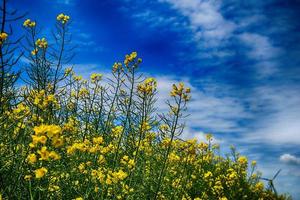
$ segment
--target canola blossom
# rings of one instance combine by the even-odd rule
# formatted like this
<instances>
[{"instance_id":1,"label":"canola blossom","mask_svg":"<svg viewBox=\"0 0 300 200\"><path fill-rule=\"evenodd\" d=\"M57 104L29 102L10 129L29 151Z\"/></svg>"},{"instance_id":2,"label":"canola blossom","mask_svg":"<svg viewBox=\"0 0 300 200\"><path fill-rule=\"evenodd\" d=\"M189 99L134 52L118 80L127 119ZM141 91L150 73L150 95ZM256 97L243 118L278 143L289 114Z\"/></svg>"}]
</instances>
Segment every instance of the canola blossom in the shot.
<instances>
[{"instance_id":1,"label":"canola blossom","mask_svg":"<svg viewBox=\"0 0 300 200\"><path fill-rule=\"evenodd\" d=\"M23 24L24 27L29 28L27 27L32 28L36 26L36 22L34 21L29 20L31 19L26 19Z\"/></svg>"}]
</instances>

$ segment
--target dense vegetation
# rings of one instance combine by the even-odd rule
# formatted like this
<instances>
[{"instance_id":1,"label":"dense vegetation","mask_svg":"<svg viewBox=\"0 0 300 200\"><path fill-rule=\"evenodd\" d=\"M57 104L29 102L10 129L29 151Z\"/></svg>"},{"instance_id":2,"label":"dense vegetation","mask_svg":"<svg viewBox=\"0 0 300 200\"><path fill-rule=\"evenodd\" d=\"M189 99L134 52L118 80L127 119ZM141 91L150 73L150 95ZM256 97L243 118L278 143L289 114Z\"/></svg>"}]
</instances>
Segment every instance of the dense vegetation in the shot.
<instances>
[{"instance_id":1,"label":"dense vegetation","mask_svg":"<svg viewBox=\"0 0 300 200\"><path fill-rule=\"evenodd\" d=\"M229 156L221 156L218 145L212 142L213 138L209 133L206 141L186 140L179 139L184 127L185 110L190 98L190 89L182 83L174 84L171 89L169 101L166 102L169 108L169 113L156 114L155 99L157 82L154 78L144 78L138 71L142 61L135 52L127 55L122 63L115 63L109 76L104 79L101 74L91 74L90 79L85 80L73 72L72 67L65 68L73 56L69 31L70 17L63 14L57 15L54 38L51 44L46 38L41 38L35 21L28 19L23 23L25 38L12 41L12 31L8 31L9 14L13 14L11 19L17 20L13 12L6 12L5 3L3 0L2 13L2 28L0 36L0 114L0 199L168 199L219 200L234 199L288 199L265 186L260 180L260 174L255 170L256 162L248 163L247 157L239 155L233 148ZM14 73L12 69L20 58L27 61L26 68L22 87L16 87L15 82L19 79L20 72ZM22 43L24 52L18 50Z\"/></svg>"}]
</instances>

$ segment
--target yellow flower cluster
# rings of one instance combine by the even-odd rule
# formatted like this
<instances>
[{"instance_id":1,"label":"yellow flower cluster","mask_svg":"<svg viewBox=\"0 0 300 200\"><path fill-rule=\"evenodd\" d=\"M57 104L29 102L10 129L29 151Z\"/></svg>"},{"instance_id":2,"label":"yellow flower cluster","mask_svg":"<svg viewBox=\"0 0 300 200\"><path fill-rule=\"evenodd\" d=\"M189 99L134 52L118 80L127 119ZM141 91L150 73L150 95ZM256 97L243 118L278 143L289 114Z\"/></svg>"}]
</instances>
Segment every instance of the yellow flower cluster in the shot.
<instances>
[{"instance_id":1,"label":"yellow flower cluster","mask_svg":"<svg viewBox=\"0 0 300 200\"><path fill-rule=\"evenodd\" d=\"M153 94L156 90L157 84L156 80L153 78L147 78L143 83L139 84L138 84L137 88L138 92L143 93L141 94L148 95Z\"/></svg>"},{"instance_id":2,"label":"yellow flower cluster","mask_svg":"<svg viewBox=\"0 0 300 200\"><path fill-rule=\"evenodd\" d=\"M43 161L60 160L62 156L53 148L58 148L62 146L64 141L63 136L60 135L62 131L60 127L56 125L42 125L34 127L34 133L32 136L31 134L32 140L29 146L31 148L30 152L27 156L26 160L28 164L35 166L41 166L42 162L44 165ZM45 175L48 171L46 167L42 167L40 168L34 170L34 171L36 179L39 179L45 176ZM31 175L27 175L23 178L26 180L30 180L32 176ZM49 148L45 145L47 145L47 141L51 141L51 143L49 143ZM41 148L37 149L40 143L41 144ZM35 164L39 161L41 161L37 164Z\"/></svg>"},{"instance_id":3,"label":"yellow flower cluster","mask_svg":"<svg viewBox=\"0 0 300 200\"><path fill-rule=\"evenodd\" d=\"M64 75L67 76L73 73L73 69L69 67L70 68L66 68L64 72Z\"/></svg>"},{"instance_id":4,"label":"yellow flower cluster","mask_svg":"<svg viewBox=\"0 0 300 200\"><path fill-rule=\"evenodd\" d=\"M190 96L189 93L191 92L190 88L187 87L185 88L183 83L179 83L179 84L177 87L174 83L173 85L172 92L171 90L170 96L174 97L178 96L182 98L183 100L188 101L190 100Z\"/></svg>"},{"instance_id":5,"label":"yellow flower cluster","mask_svg":"<svg viewBox=\"0 0 300 200\"><path fill-rule=\"evenodd\" d=\"M82 80L82 76L73 76L73 79L78 82Z\"/></svg>"},{"instance_id":6,"label":"yellow flower cluster","mask_svg":"<svg viewBox=\"0 0 300 200\"><path fill-rule=\"evenodd\" d=\"M3 41L7 39L8 35L7 33L3 32L0 34L0 40Z\"/></svg>"},{"instance_id":7,"label":"yellow flower cluster","mask_svg":"<svg viewBox=\"0 0 300 200\"><path fill-rule=\"evenodd\" d=\"M31 19L26 19L23 24L24 27L31 27L31 28L36 26L36 22L29 20Z\"/></svg>"},{"instance_id":8,"label":"yellow flower cluster","mask_svg":"<svg viewBox=\"0 0 300 200\"><path fill-rule=\"evenodd\" d=\"M12 114L10 111L6 111L6 116L7 114L10 118L15 119L21 119L28 115L30 112L30 108L26 105L24 103L20 103L12 110Z\"/></svg>"},{"instance_id":9,"label":"yellow flower cluster","mask_svg":"<svg viewBox=\"0 0 300 200\"><path fill-rule=\"evenodd\" d=\"M178 162L182 159L178 156L180 155L178 155L174 152L171 152L169 155L168 160L171 162Z\"/></svg>"},{"instance_id":10,"label":"yellow flower cluster","mask_svg":"<svg viewBox=\"0 0 300 200\"><path fill-rule=\"evenodd\" d=\"M27 158L27 162L31 164L34 164L37 160L37 158L35 154L33 153L32 153L28 155Z\"/></svg>"},{"instance_id":11,"label":"yellow flower cluster","mask_svg":"<svg viewBox=\"0 0 300 200\"><path fill-rule=\"evenodd\" d=\"M56 19L58 20L56 21L60 21L62 24L66 24L69 20L70 18L71 17L62 13L58 15Z\"/></svg>"},{"instance_id":12,"label":"yellow flower cluster","mask_svg":"<svg viewBox=\"0 0 300 200\"><path fill-rule=\"evenodd\" d=\"M30 143L30 147L33 148L34 148L39 144L37 143L46 144L48 138L49 139L52 141L52 146L54 146L56 148L63 146L64 140L63 136L61 136L62 128L61 130L60 126L54 125L41 125L39 126L34 127L34 131L35 133L36 134L32 135L32 142Z\"/></svg>"},{"instance_id":13,"label":"yellow flower cluster","mask_svg":"<svg viewBox=\"0 0 300 200\"><path fill-rule=\"evenodd\" d=\"M117 126L111 129L113 130L111 131L113 136L117 138L120 137L121 133L122 133L124 128L121 126Z\"/></svg>"},{"instance_id":14,"label":"yellow flower cluster","mask_svg":"<svg viewBox=\"0 0 300 200\"><path fill-rule=\"evenodd\" d=\"M50 158L54 160L58 160L62 157L59 154L54 151L48 151L47 147L45 146L44 146L39 150L37 152L40 156L39 160L41 160L48 161L49 159ZM30 154L28 158L28 162L32 164L34 163L32 159L33 159L33 154Z\"/></svg>"},{"instance_id":15,"label":"yellow flower cluster","mask_svg":"<svg viewBox=\"0 0 300 200\"><path fill-rule=\"evenodd\" d=\"M233 186L236 181L238 177L238 173L232 168L230 168L227 170L226 185L229 187Z\"/></svg>"},{"instance_id":16,"label":"yellow flower cluster","mask_svg":"<svg viewBox=\"0 0 300 200\"><path fill-rule=\"evenodd\" d=\"M54 95L53 94L47 95L45 90L43 90L37 91L33 90L32 89L31 94L29 98L31 102L32 101L34 105L42 109L44 109L50 105L54 105L55 107L59 107L58 102Z\"/></svg>"},{"instance_id":17,"label":"yellow flower cluster","mask_svg":"<svg viewBox=\"0 0 300 200\"><path fill-rule=\"evenodd\" d=\"M40 48L45 49L48 47L48 43L45 38L40 38L42 39L37 39L37 41L35 43L36 46Z\"/></svg>"},{"instance_id":18,"label":"yellow flower cluster","mask_svg":"<svg viewBox=\"0 0 300 200\"><path fill-rule=\"evenodd\" d=\"M8 35L7 33L3 32L1 33L0 34L0 44L1 46L6 39L7 39Z\"/></svg>"},{"instance_id":19,"label":"yellow flower cluster","mask_svg":"<svg viewBox=\"0 0 300 200\"><path fill-rule=\"evenodd\" d=\"M102 151L106 152L107 151L105 147L99 145L99 143L94 143L94 145L88 140L87 139L83 142L75 142L71 145L67 147L67 154L71 155L75 153L77 151L84 152L88 152L92 153L101 152L99 151L104 152ZM94 138L95 142L100 142L101 139L99 138Z\"/></svg>"},{"instance_id":20,"label":"yellow flower cluster","mask_svg":"<svg viewBox=\"0 0 300 200\"><path fill-rule=\"evenodd\" d=\"M242 165L247 165L248 161L248 159L244 156L242 156L238 158L238 162Z\"/></svg>"},{"instance_id":21,"label":"yellow flower cluster","mask_svg":"<svg viewBox=\"0 0 300 200\"><path fill-rule=\"evenodd\" d=\"M110 171L109 170L106 178L106 182L104 182L108 185L110 185L114 183L115 184L119 182L120 181L124 180L128 175L128 174L121 169L119 170L114 172Z\"/></svg>"},{"instance_id":22,"label":"yellow flower cluster","mask_svg":"<svg viewBox=\"0 0 300 200\"><path fill-rule=\"evenodd\" d=\"M31 55L35 56L38 52L38 48L35 48L35 49L31 51Z\"/></svg>"},{"instance_id":23,"label":"yellow flower cluster","mask_svg":"<svg viewBox=\"0 0 300 200\"><path fill-rule=\"evenodd\" d=\"M68 118L68 119L67 123L64 124L62 128L64 132L65 131L70 132L74 134L75 133L76 133L78 129L77 127L79 123L78 120L73 117L72 117Z\"/></svg>"},{"instance_id":24,"label":"yellow flower cluster","mask_svg":"<svg viewBox=\"0 0 300 200\"><path fill-rule=\"evenodd\" d=\"M122 164L130 169L134 168L135 164L135 161L132 159L128 159L130 158L126 155L124 156L123 157L120 162L122 163L120 164Z\"/></svg>"},{"instance_id":25,"label":"yellow flower cluster","mask_svg":"<svg viewBox=\"0 0 300 200\"><path fill-rule=\"evenodd\" d=\"M116 73L118 71L123 70L122 65L122 63L118 62L119 63L115 62L112 68L113 73Z\"/></svg>"},{"instance_id":26,"label":"yellow flower cluster","mask_svg":"<svg viewBox=\"0 0 300 200\"><path fill-rule=\"evenodd\" d=\"M142 132L145 132L150 130L151 128L151 127L149 123L150 122L144 121L143 120L142 125L141 123L139 127Z\"/></svg>"},{"instance_id":27,"label":"yellow flower cluster","mask_svg":"<svg viewBox=\"0 0 300 200\"><path fill-rule=\"evenodd\" d=\"M137 52L133 52L129 55L126 55L125 58L124 63L126 66L130 65L128 64L132 62L136 59L137 55Z\"/></svg>"},{"instance_id":28,"label":"yellow flower cluster","mask_svg":"<svg viewBox=\"0 0 300 200\"><path fill-rule=\"evenodd\" d=\"M102 76L102 74L97 73L93 73L90 77L92 83L95 83L101 80Z\"/></svg>"},{"instance_id":29,"label":"yellow flower cluster","mask_svg":"<svg viewBox=\"0 0 300 200\"><path fill-rule=\"evenodd\" d=\"M104 141L102 136L97 136L99 137L94 137L93 139L93 143L96 144L97 144L101 145Z\"/></svg>"},{"instance_id":30,"label":"yellow flower cluster","mask_svg":"<svg viewBox=\"0 0 300 200\"><path fill-rule=\"evenodd\" d=\"M37 179L39 179L43 177L47 174L48 170L44 167L40 168L35 170L35 175Z\"/></svg>"},{"instance_id":31,"label":"yellow flower cluster","mask_svg":"<svg viewBox=\"0 0 300 200\"><path fill-rule=\"evenodd\" d=\"M264 183L263 182L259 182L255 184L255 190L260 191L264 189Z\"/></svg>"}]
</instances>

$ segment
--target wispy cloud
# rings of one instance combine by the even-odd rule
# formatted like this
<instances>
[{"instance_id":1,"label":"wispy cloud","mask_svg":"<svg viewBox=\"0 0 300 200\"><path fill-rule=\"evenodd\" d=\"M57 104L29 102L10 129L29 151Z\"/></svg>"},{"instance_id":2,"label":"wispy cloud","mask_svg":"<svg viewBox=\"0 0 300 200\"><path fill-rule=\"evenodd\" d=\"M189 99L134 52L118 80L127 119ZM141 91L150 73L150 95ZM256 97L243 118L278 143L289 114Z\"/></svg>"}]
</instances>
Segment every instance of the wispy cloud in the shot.
<instances>
[{"instance_id":1,"label":"wispy cloud","mask_svg":"<svg viewBox=\"0 0 300 200\"><path fill-rule=\"evenodd\" d=\"M278 70L277 67L276 58L280 53L280 49L273 46L270 41L268 37L255 33L243 33L238 36L241 41L249 48L248 52L246 54L249 58L254 60L257 62L255 65L259 74L259 75L264 76L270 75L274 73Z\"/></svg>"},{"instance_id":2,"label":"wispy cloud","mask_svg":"<svg viewBox=\"0 0 300 200\"><path fill-rule=\"evenodd\" d=\"M281 162L289 164L293 164L300 165L300 158L290 154L285 154L281 155L279 159L280 159Z\"/></svg>"},{"instance_id":3,"label":"wispy cloud","mask_svg":"<svg viewBox=\"0 0 300 200\"><path fill-rule=\"evenodd\" d=\"M258 113L257 114L257 120L255 124L244 139L248 141L264 143L268 143L273 145L292 144L300 144L300 106L299 87L293 86L263 86L256 88L252 101L254 105L256 103Z\"/></svg>"},{"instance_id":4,"label":"wispy cloud","mask_svg":"<svg viewBox=\"0 0 300 200\"><path fill-rule=\"evenodd\" d=\"M159 101L158 105L161 106L163 102L168 98L170 89L173 83L183 82L192 89L192 98L188 105L189 108L188 111L190 115L186 120L188 125L195 128L200 128L204 131L211 131L213 130L219 132L232 132L239 131L241 128L236 121L239 119L249 117L238 100L233 97L227 96L219 96L215 91L217 90L215 85L206 84L201 90L193 86L189 79L184 77L179 79L171 76L156 76L158 83L159 97Z\"/></svg>"},{"instance_id":5,"label":"wispy cloud","mask_svg":"<svg viewBox=\"0 0 300 200\"><path fill-rule=\"evenodd\" d=\"M79 48L76 48L76 51L79 52L92 52L94 53L101 52L105 51L105 47L101 46L94 41L91 34L83 32L77 27L73 27L72 32L73 30L73 35L75 35L75 40L72 42ZM82 25L79 23L75 25L78 26Z\"/></svg>"},{"instance_id":6,"label":"wispy cloud","mask_svg":"<svg viewBox=\"0 0 300 200\"><path fill-rule=\"evenodd\" d=\"M194 32L195 40L199 40L204 41L206 45L210 46L218 46L220 41L224 40L230 37L232 33L236 28L236 24L233 22L225 19L220 12L220 8L221 4L216 1L210 1L188 0L159 0L162 2L166 2L170 4L175 9L179 11L182 15L187 17L190 23L190 27Z\"/></svg>"},{"instance_id":7,"label":"wispy cloud","mask_svg":"<svg viewBox=\"0 0 300 200\"><path fill-rule=\"evenodd\" d=\"M178 57L188 60L195 59L200 63L212 62L225 63L230 59L237 55L242 56L250 62L252 66L247 66L257 72L258 78L264 78L278 71L277 57L280 57L281 49L273 44L268 34L263 34L257 29L250 28L260 20L266 19L263 12L259 10L250 16L244 13L237 17L231 18L226 16L235 16L233 12L240 12L238 5L228 3L229 6L220 1L188 0L158 0L153 2L149 5L153 6L154 2L159 2L161 5L168 6L173 13L161 11L158 9L140 7L135 13L127 9L126 13L137 19L134 23L143 24L152 27L157 27L162 30L167 29L177 31L181 31L182 39L181 43L187 46L194 46L193 53L185 51L178 51ZM243 48L240 53L233 47L238 45ZM245 55L240 55L242 51ZM226 6L231 8L224 9Z\"/></svg>"}]
</instances>

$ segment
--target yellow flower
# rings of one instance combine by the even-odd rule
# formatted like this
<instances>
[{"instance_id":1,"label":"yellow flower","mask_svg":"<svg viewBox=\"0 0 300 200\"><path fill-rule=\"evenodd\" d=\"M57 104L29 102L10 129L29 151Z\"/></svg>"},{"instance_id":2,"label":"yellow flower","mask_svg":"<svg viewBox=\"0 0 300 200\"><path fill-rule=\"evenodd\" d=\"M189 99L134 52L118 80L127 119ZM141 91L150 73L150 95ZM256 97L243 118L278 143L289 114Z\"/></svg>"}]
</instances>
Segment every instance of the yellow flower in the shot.
<instances>
[{"instance_id":1,"label":"yellow flower","mask_svg":"<svg viewBox=\"0 0 300 200\"><path fill-rule=\"evenodd\" d=\"M35 49L31 51L31 53L34 57L38 52L38 49L36 47Z\"/></svg>"},{"instance_id":2,"label":"yellow flower","mask_svg":"<svg viewBox=\"0 0 300 200\"><path fill-rule=\"evenodd\" d=\"M85 163L81 163L78 167L79 171L82 172L85 170Z\"/></svg>"},{"instance_id":3,"label":"yellow flower","mask_svg":"<svg viewBox=\"0 0 300 200\"><path fill-rule=\"evenodd\" d=\"M123 70L122 65L121 63L114 63L113 68L112 66L113 70L113 74L114 73L120 70Z\"/></svg>"},{"instance_id":4,"label":"yellow flower","mask_svg":"<svg viewBox=\"0 0 300 200\"><path fill-rule=\"evenodd\" d=\"M173 84L172 89L171 93L170 91L170 96L173 97L179 96L180 97L185 101L189 101L191 97L192 96L188 95L191 91L191 89L190 88L186 88L184 87L184 83L181 82L177 85Z\"/></svg>"},{"instance_id":5,"label":"yellow flower","mask_svg":"<svg viewBox=\"0 0 300 200\"><path fill-rule=\"evenodd\" d=\"M218 199L220 200L229 200L225 197L221 197L221 198Z\"/></svg>"},{"instance_id":6,"label":"yellow flower","mask_svg":"<svg viewBox=\"0 0 300 200\"><path fill-rule=\"evenodd\" d=\"M39 160L48 160L49 158L49 151L47 151L47 147L44 146L41 148L42 149L37 151L40 156Z\"/></svg>"},{"instance_id":7,"label":"yellow flower","mask_svg":"<svg viewBox=\"0 0 300 200\"><path fill-rule=\"evenodd\" d=\"M50 138L54 138L58 136L61 132L62 131L60 126L54 125L51 125L47 126L47 136Z\"/></svg>"},{"instance_id":8,"label":"yellow flower","mask_svg":"<svg viewBox=\"0 0 300 200\"><path fill-rule=\"evenodd\" d=\"M82 80L82 76L73 76L74 80L77 81L81 81Z\"/></svg>"},{"instance_id":9,"label":"yellow flower","mask_svg":"<svg viewBox=\"0 0 300 200\"><path fill-rule=\"evenodd\" d=\"M84 200L82 197L78 197L73 200Z\"/></svg>"},{"instance_id":10,"label":"yellow flower","mask_svg":"<svg viewBox=\"0 0 300 200\"><path fill-rule=\"evenodd\" d=\"M31 180L32 176L33 175L25 175L24 178L24 180L28 180L27 181Z\"/></svg>"},{"instance_id":11,"label":"yellow flower","mask_svg":"<svg viewBox=\"0 0 300 200\"><path fill-rule=\"evenodd\" d=\"M58 160L62 157L54 151L52 151L49 153L49 157L55 160Z\"/></svg>"},{"instance_id":12,"label":"yellow flower","mask_svg":"<svg viewBox=\"0 0 300 200\"><path fill-rule=\"evenodd\" d=\"M45 144L47 140L47 137L45 136L40 136L39 138L39 142L43 144Z\"/></svg>"},{"instance_id":13,"label":"yellow flower","mask_svg":"<svg viewBox=\"0 0 300 200\"><path fill-rule=\"evenodd\" d=\"M100 155L98 159L98 163L101 164L105 163L106 161L104 156L102 155Z\"/></svg>"},{"instance_id":14,"label":"yellow flower","mask_svg":"<svg viewBox=\"0 0 300 200\"><path fill-rule=\"evenodd\" d=\"M246 165L248 161L247 157L243 156L242 156L238 158L238 163L242 165Z\"/></svg>"},{"instance_id":15,"label":"yellow flower","mask_svg":"<svg viewBox=\"0 0 300 200\"><path fill-rule=\"evenodd\" d=\"M96 144L102 144L103 142L103 137L100 136L98 137L93 138L93 143Z\"/></svg>"},{"instance_id":16,"label":"yellow flower","mask_svg":"<svg viewBox=\"0 0 300 200\"><path fill-rule=\"evenodd\" d=\"M49 191L52 192L57 191L61 188L59 186L55 185L50 185L48 188Z\"/></svg>"},{"instance_id":17,"label":"yellow flower","mask_svg":"<svg viewBox=\"0 0 300 200\"><path fill-rule=\"evenodd\" d=\"M35 175L37 179L39 179L45 176L45 174L49 171L44 167L40 168L35 170Z\"/></svg>"},{"instance_id":18,"label":"yellow flower","mask_svg":"<svg viewBox=\"0 0 300 200\"><path fill-rule=\"evenodd\" d=\"M128 66L130 62L134 61L137 56L137 52L133 52L129 55L126 55L125 58L124 63L127 67Z\"/></svg>"},{"instance_id":19,"label":"yellow flower","mask_svg":"<svg viewBox=\"0 0 300 200\"><path fill-rule=\"evenodd\" d=\"M56 19L58 20L56 21L59 21L63 24L67 23L69 21L70 17L69 16L62 13L58 15Z\"/></svg>"},{"instance_id":20,"label":"yellow flower","mask_svg":"<svg viewBox=\"0 0 300 200\"><path fill-rule=\"evenodd\" d=\"M91 173L92 177L97 177L97 174L98 176L97 170L92 170Z\"/></svg>"},{"instance_id":21,"label":"yellow flower","mask_svg":"<svg viewBox=\"0 0 300 200\"><path fill-rule=\"evenodd\" d=\"M87 88L81 88L79 91L79 96L82 97L87 97L87 94L88 96L90 92L89 91Z\"/></svg>"},{"instance_id":22,"label":"yellow flower","mask_svg":"<svg viewBox=\"0 0 300 200\"><path fill-rule=\"evenodd\" d=\"M41 38L43 39L39 39L35 42L36 46L38 46L40 48L46 49L48 46L48 44L45 38Z\"/></svg>"},{"instance_id":23,"label":"yellow flower","mask_svg":"<svg viewBox=\"0 0 300 200\"><path fill-rule=\"evenodd\" d=\"M147 78L143 83L139 84L138 84L137 88L138 92L142 93L143 94L152 94L156 91L157 83L155 79L153 78Z\"/></svg>"},{"instance_id":24,"label":"yellow flower","mask_svg":"<svg viewBox=\"0 0 300 200\"><path fill-rule=\"evenodd\" d=\"M3 41L7 39L8 35L7 33L3 32L1 33L0 34L0 39Z\"/></svg>"},{"instance_id":25,"label":"yellow flower","mask_svg":"<svg viewBox=\"0 0 300 200\"><path fill-rule=\"evenodd\" d=\"M121 126L117 126L113 128L112 129L112 133L115 137L119 137L121 134L123 130L123 127Z\"/></svg>"},{"instance_id":26,"label":"yellow flower","mask_svg":"<svg viewBox=\"0 0 300 200\"><path fill-rule=\"evenodd\" d=\"M257 184L256 182L255 189L258 190L263 190L264 186L263 182L258 182Z\"/></svg>"},{"instance_id":27,"label":"yellow flower","mask_svg":"<svg viewBox=\"0 0 300 200\"><path fill-rule=\"evenodd\" d=\"M90 77L90 78L93 84L94 83L100 81L102 77L102 74L93 73Z\"/></svg>"},{"instance_id":28,"label":"yellow flower","mask_svg":"<svg viewBox=\"0 0 300 200\"><path fill-rule=\"evenodd\" d=\"M64 72L65 74L65 76L67 76L72 73L73 69L72 71L72 68L66 68Z\"/></svg>"},{"instance_id":29,"label":"yellow flower","mask_svg":"<svg viewBox=\"0 0 300 200\"><path fill-rule=\"evenodd\" d=\"M95 193L99 192L99 187L96 186L94 189L94 192L97 192Z\"/></svg>"},{"instance_id":30,"label":"yellow flower","mask_svg":"<svg viewBox=\"0 0 300 200\"><path fill-rule=\"evenodd\" d=\"M213 173L212 175L212 172L208 171L208 172L204 174L204 178L206 179L210 179L208 178L212 177Z\"/></svg>"},{"instance_id":31,"label":"yellow flower","mask_svg":"<svg viewBox=\"0 0 300 200\"><path fill-rule=\"evenodd\" d=\"M23 24L24 27L35 27L36 26L36 22L29 20L31 19L26 19Z\"/></svg>"},{"instance_id":32,"label":"yellow flower","mask_svg":"<svg viewBox=\"0 0 300 200\"><path fill-rule=\"evenodd\" d=\"M34 164L37 160L37 158L35 154L33 152L31 155L30 153L27 157L27 162L31 164Z\"/></svg>"},{"instance_id":33,"label":"yellow flower","mask_svg":"<svg viewBox=\"0 0 300 200\"><path fill-rule=\"evenodd\" d=\"M113 174L114 178L116 178L120 180L123 180L128 176L127 173L122 170L117 171L119 172L114 172Z\"/></svg>"},{"instance_id":34,"label":"yellow flower","mask_svg":"<svg viewBox=\"0 0 300 200\"><path fill-rule=\"evenodd\" d=\"M112 181L110 177L109 176L106 180L106 184L109 185L113 184L112 183Z\"/></svg>"}]
</instances>

